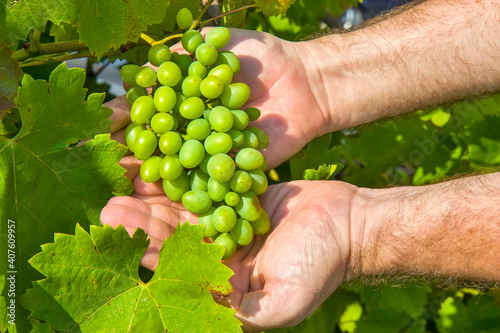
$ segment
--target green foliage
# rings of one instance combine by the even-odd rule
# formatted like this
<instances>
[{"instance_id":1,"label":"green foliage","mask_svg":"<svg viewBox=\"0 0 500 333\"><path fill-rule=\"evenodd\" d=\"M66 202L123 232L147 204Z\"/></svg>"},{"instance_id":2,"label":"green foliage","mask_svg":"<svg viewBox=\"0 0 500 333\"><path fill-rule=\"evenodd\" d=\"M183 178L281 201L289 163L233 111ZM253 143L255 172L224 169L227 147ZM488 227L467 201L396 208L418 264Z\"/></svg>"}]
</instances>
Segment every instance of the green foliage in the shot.
<instances>
[{"instance_id":1,"label":"green foliage","mask_svg":"<svg viewBox=\"0 0 500 333\"><path fill-rule=\"evenodd\" d=\"M63 64L54 71L48 83L42 80L34 81L29 75L25 76L16 101L22 123L20 131L12 138L0 136L0 207L1 229L5 231L7 220L11 219L17 222L16 236L17 244L22 244L22 251L18 252L17 263L23 274L18 276L18 296L39 276L29 265L27 260L38 251L41 244L50 241L54 232L71 232L76 221L87 227L91 224L99 224L100 211L112 194L129 193L132 184L123 176L125 170L116 163L126 152L126 148L115 141L111 141L109 135L97 135L109 131L110 122L108 118L111 111L102 106L103 94L92 94L85 100L86 91L83 87L85 75L83 69L69 69ZM92 139L96 134L95 139L78 146L74 146L78 141ZM2 245L1 254L6 259L5 249ZM7 269L2 265L2 275Z\"/></svg>"},{"instance_id":2,"label":"green foliage","mask_svg":"<svg viewBox=\"0 0 500 333\"><path fill-rule=\"evenodd\" d=\"M30 319L48 323L56 330L65 330L72 319L81 333L101 331L105 326L119 331L136 332L140 331L155 332L173 331L178 332L238 332L241 324L233 317L234 311L217 304L212 297L212 292L225 295L233 290L227 280L233 273L219 261L225 250L217 245L202 243L204 228L186 223L171 237L166 240L161 250L158 265L152 279L145 284L138 275L140 261L149 243L144 232L138 229L132 238L121 225L115 230L108 226L90 228L90 235L77 225L75 235L56 234L53 244L42 245L43 251L32 258L29 262L48 278L40 281L24 296L23 301L32 312ZM70 317L62 318L59 312L47 311L47 304L44 299L49 294Z\"/></svg>"},{"instance_id":3,"label":"green foliage","mask_svg":"<svg viewBox=\"0 0 500 333\"><path fill-rule=\"evenodd\" d=\"M330 134L315 139L309 143L306 147L293 156L290 161L291 174L293 180L304 179L304 173L307 172L309 179L315 179L315 177L319 177L323 179L328 179L333 176L337 169L339 172L344 165L338 164L333 165L325 169L321 169L316 172L307 171L309 169L314 169L325 164L333 164L339 161L340 157L340 147L331 147L332 135Z\"/></svg>"},{"instance_id":4,"label":"green foliage","mask_svg":"<svg viewBox=\"0 0 500 333\"><path fill-rule=\"evenodd\" d=\"M6 111L13 107L14 107L14 101L17 91L17 82L21 79L22 75L18 62L12 58L12 51L6 47L2 47L0 43L0 119L2 118L1 115L3 111Z\"/></svg>"}]
</instances>

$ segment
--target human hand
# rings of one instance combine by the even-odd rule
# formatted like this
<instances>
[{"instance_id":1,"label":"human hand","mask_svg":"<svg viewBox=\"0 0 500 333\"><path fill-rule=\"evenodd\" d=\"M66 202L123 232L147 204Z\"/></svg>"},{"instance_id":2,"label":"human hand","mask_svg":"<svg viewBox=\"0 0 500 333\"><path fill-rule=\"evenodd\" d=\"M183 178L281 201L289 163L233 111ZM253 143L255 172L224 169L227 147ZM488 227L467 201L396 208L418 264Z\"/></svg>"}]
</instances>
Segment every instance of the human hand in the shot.
<instances>
[{"instance_id":1,"label":"human hand","mask_svg":"<svg viewBox=\"0 0 500 333\"><path fill-rule=\"evenodd\" d=\"M268 190L260 199L272 222L271 232L264 236L257 236L250 245L239 249L225 264L235 272L230 281L235 291L221 302L237 310L236 316L242 321L247 331L259 331L276 327L282 327L296 324L308 316L343 282L349 262L351 249L351 236L350 213L351 200L356 191L356 187L342 182L314 182L300 181L270 186ZM148 184L137 190L133 197L116 197L111 199L101 214L101 221L114 227L121 223L131 234L138 227L143 229L148 233L151 243L141 263L151 269L155 268L162 242L173 233L178 221L188 221L197 224L197 216L186 211L180 204L173 203L153 184Z\"/></svg>"}]
</instances>

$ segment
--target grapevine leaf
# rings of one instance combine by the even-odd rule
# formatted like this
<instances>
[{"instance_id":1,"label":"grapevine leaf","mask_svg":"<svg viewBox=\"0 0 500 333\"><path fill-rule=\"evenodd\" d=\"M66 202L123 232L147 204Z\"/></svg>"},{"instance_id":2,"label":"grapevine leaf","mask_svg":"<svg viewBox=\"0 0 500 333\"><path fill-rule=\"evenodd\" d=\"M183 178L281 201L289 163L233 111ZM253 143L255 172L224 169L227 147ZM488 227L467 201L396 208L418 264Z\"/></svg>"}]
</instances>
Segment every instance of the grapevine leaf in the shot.
<instances>
[{"instance_id":1,"label":"grapevine leaf","mask_svg":"<svg viewBox=\"0 0 500 333\"><path fill-rule=\"evenodd\" d=\"M151 0L146 2L141 0L123 0L111 1L87 0L81 2L78 25L78 31L80 35L80 41L88 45L91 52L96 54L97 58L101 58L108 50L117 48L129 41L137 41L142 31L146 30L147 26L154 23L160 23L164 18L169 1L161 0Z\"/></svg>"},{"instance_id":2,"label":"grapevine leaf","mask_svg":"<svg viewBox=\"0 0 500 333\"><path fill-rule=\"evenodd\" d=\"M466 307L462 301L462 299L456 299L452 297L448 297L443 301L439 310L438 309L439 316L436 320L437 326L440 332L446 333L457 332L469 332L469 319L467 315L467 311Z\"/></svg>"},{"instance_id":3,"label":"grapevine leaf","mask_svg":"<svg viewBox=\"0 0 500 333\"><path fill-rule=\"evenodd\" d=\"M3 119L0 120L0 136L10 137L17 133L19 129L18 128L18 124L20 124L21 119L20 121L19 111L16 109L11 109L10 111L6 111L3 116Z\"/></svg>"},{"instance_id":4,"label":"grapevine leaf","mask_svg":"<svg viewBox=\"0 0 500 333\"><path fill-rule=\"evenodd\" d=\"M234 311L218 304L213 300L212 293L228 294L232 290L228 280L233 272L219 261L225 250L219 246L203 243L204 230L202 226L185 224L177 228L176 232L164 242L155 273L149 282L145 283L140 280L138 273L140 261L149 243L146 234L138 228L132 238L121 225L116 230L108 226L101 227L91 226L89 235L80 226L76 227L75 236L63 234L55 234L54 243L42 245L42 252L33 257L29 262L48 278L38 282L39 286L52 296L77 324L82 333L101 331L105 322L108 327L120 332L166 332L239 332L241 323L234 317ZM45 311L40 308L47 305L32 298L30 304L32 312L39 314ZM47 317L32 319L48 320ZM25 298L31 298L29 293Z\"/></svg>"},{"instance_id":5,"label":"grapevine leaf","mask_svg":"<svg viewBox=\"0 0 500 333\"><path fill-rule=\"evenodd\" d=\"M410 324L406 333L424 333L426 332L426 328L427 322L425 319L421 318L417 320L416 320Z\"/></svg>"},{"instance_id":6,"label":"grapevine leaf","mask_svg":"<svg viewBox=\"0 0 500 333\"><path fill-rule=\"evenodd\" d=\"M330 180L343 169L344 165L340 164L336 164L332 165L322 164L317 170L315 169L306 169L304 172L304 176L302 177L306 180Z\"/></svg>"},{"instance_id":7,"label":"grapevine leaf","mask_svg":"<svg viewBox=\"0 0 500 333\"><path fill-rule=\"evenodd\" d=\"M22 0L13 2L7 9L6 18L6 25L9 33L8 35L11 42L14 43L20 40L25 40L28 33L29 29L34 29L40 31L44 31L48 19L56 25L63 23L70 23L75 24L78 17L78 12L80 1L74 0Z\"/></svg>"},{"instance_id":8,"label":"grapevine leaf","mask_svg":"<svg viewBox=\"0 0 500 333\"><path fill-rule=\"evenodd\" d=\"M360 293L361 298L368 310L379 308L387 308L396 311L404 312L413 318L419 318L425 307L428 302L428 295L431 291L427 285L412 285L397 288L389 286L375 289L371 288L363 288Z\"/></svg>"},{"instance_id":9,"label":"grapevine leaf","mask_svg":"<svg viewBox=\"0 0 500 333\"><path fill-rule=\"evenodd\" d=\"M229 15L223 16L223 25L227 27L243 27L245 23L247 14L247 10L242 10ZM224 0L222 3L222 13L226 13L232 10L253 4L255 2L252 0Z\"/></svg>"},{"instance_id":10,"label":"grapevine leaf","mask_svg":"<svg viewBox=\"0 0 500 333\"><path fill-rule=\"evenodd\" d=\"M396 311L390 311L386 308L378 308L370 311L366 311L356 324L356 333L399 333L405 326L409 325L409 317L404 312Z\"/></svg>"},{"instance_id":11,"label":"grapevine leaf","mask_svg":"<svg viewBox=\"0 0 500 333\"><path fill-rule=\"evenodd\" d=\"M331 133L330 134L317 138L312 141L303 149L290 159L290 164L292 179L295 180L303 179L304 171L308 169L313 169L318 167L323 164L335 164L340 158L340 148L336 147L330 148L332 137Z\"/></svg>"},{"instance_id":12,"label":"grapevine leaf","mask_svg":"<svg viewBox=\"0 0 500 333\"><path fill-rule=\"evenodd\" d=\"M22 244L22 249L18 247L17 269L24 273L19 275L18 296L39 276L29 265L27 261L38 251L41 244L49 242L54 232L71 232L76 221L87 227L91 224L99 224L99 212L113 194L128 193L132 187L130 181L123 176L125 170L116 163L126 154L127 148L110 139L110 134L97 135L109 131L111 110L102 106L103 94L92 94L85 100L86 91L83 87L85 72L80 69L69 69L62 63L52 74L48 83L42 80L34 81L28 74L23 78L17 101L22 124L19 133L13 138L0 137L0 212L1 230L5 230L8 218L16 222L16 244ZM96 134L95 139L80 146L69 146L81 140L93 138ZM6 249L2 246L0 253L5 258ZM6 269L2 264L2 272Z\"/></svg>"},{"instance_id":13,"label":"grapevine leaf","mask_svg":"<svg viewBox=\"0 0 500 333\"><path fill-rule=\"evenodd\" d=\"M356 302L352 303L348 305L345 311L342 315L339 322L339 327L342 332L347 332L351 333L355 332L356 328L356 322L360 319L363 312L363 309L360 303L356 301Z\"/></svg>"},{"instance_id":14,"label":"grapevine leaf","mask_svg":"<svg viewBox=\"0 0 500 333\"><path fill-rule=\"evenodd\" d=\"M500 156L498 152L500 149L500 131L498 130L500 127L500 117L496 116L486 116L484 120L475 123L469 126L464 136L469 145L469 151L466 157L469 160L483 164L500 164Z\"/></svg>"},{"instance_id":15,"label":"grapevine leaf","mask_svg":"<svg viewBox=\"0 0 500 333\"><path fill-rule=\"evenodd\" d=\"M14 100L17 94L18 88L18 82L22 76L22 72L19 67L19 63L14 59L12 57L13 52L6 47L2 47L0 43L0 117L2 112L6 111L15 106Z\"/></svg>"},{"instance_id":16,"label":"grapevine leaf","mask_svg":"<svg viewBox=\"0 0 500 333\"><path fill-rule=\"evenodd\" d=\"M285 14L287 10L290 6L292 4L296 1L294 0L255 0L255 4L257 5L258 9L262 11L266 16Z\"/></svg>"}]
</instances>

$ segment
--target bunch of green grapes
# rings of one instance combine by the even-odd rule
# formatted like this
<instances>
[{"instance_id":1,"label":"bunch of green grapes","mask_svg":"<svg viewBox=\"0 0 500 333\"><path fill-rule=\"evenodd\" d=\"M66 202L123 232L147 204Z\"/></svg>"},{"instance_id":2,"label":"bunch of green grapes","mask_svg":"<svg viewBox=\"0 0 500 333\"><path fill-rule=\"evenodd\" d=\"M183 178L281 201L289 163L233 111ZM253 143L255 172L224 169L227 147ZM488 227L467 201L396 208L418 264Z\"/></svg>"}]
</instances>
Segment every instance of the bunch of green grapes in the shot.
<instances>
[{"instance_id":1,"label":"bunch of green grapes","mask_svg":"<svg viewBox=\"0 0 500 333\"><path fill-rule=\"evenodd\" d=\"M260 150L268 146L269 138L261 129L247 125L260 117L260 111L252 107L240 109L249 99L250 88L245 83L233 83L233 75L240 71L240 62L236 55L229 51L220 51L230 40L230 31L224 27L217 27L210 30L204 38L197 30L185 30L181 41L184 48L189 54L172 53L167 45L155 45L149 50L148 60L157 70L151 67L129 64L122 67L120 71L124 81L131 85L125 96L131 105L131 123L126 130L126 141L129 148L142 163L140 173L142 180L149 183L161 180L166 195L173 201L180 202L191 212L199 215L199 223L205 225L205 236L211 239L213 243L225 246L226 250L223 259L230 258L238 247L250 244L254 236L267 233L270 228L270 221L267 213L262 209L257 196L265 192L268 186L268 181L264 173L267 163ZM182 30L190 27L193 20L189 10L183 9L177 14L177 24Z\"/></svg>"}]
</instances>

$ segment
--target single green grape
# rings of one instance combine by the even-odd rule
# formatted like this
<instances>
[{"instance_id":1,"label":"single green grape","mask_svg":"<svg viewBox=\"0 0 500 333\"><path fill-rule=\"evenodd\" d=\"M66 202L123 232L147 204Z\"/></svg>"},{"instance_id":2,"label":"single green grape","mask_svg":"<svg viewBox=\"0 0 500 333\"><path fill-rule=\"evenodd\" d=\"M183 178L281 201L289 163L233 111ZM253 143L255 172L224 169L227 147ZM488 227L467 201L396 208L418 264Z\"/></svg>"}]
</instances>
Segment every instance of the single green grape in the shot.
<instances>
[{"instance_id":1,"label":"single green grape","mask_svg":"<svg viewBox=\"0 0 500 333\"><path fill-rule=\"evenodd\" d=\"M249 121L249 118L245 111L239 110L230 110L233 114L234 120L232 129L239 130L237 131L242 131L246 129L248 125Z\"/></svg>"},{"instance_id":2,"label":"single green grape","mask_svg":"<svg viewBox=\"0 0 500 333\"><path fill-rule=\"evenodd\" d=\"M231 149L237 149L243 144L244 140L244 136L242 132L237 130L231 129L226 133L230 135L233 141L233 145Z\"/></svg>"},{"instance_id":3,"label":"single green grape","mask_svg":"<svg viewBox=\"0 0 500 333\"><path fill-rule=\"evenodd\" d=\"M127 126L125 134L126 142L127 146L129 147L130 151L134 152L135 142L140 132L146 130L146 126L143 124L138 125L133 123L132 123Z\"/></svg>"},{"instance_id":4,"label":"single green grape","mask_svg":"<svg viewBox=\"0 0 500 333\"><path fill-rule=\"evenodd\" d=\"M188 75L196 75L202 78L205 78L207 75L207 71L208 73L207 67L203 65L199 62L197 61L193 61L190 65L188 69Z\"/></svg>"},{"instance_id":5,"label":"single green grape","mask_svg":"<svg viewBox=\"0 0 500 333\"><path fill-rule=\"evenodd\" d=\"M157 147L157 135L150 130L144 130L138 134L136 139L134 143L134 151L135 157L139 160L144 160L151 156Z\"/></svg>"},{"instance_id":6,"label":"single green grape","mask_svg":"<svg viewBox=\"0 0 500 333\"><path fill-rule=\"evenodd\" d=\"M196 75L189 75L183 80L182 85L182 93L187 97L200 97L201 93L200 86L202 82L202 78Z\"/></svg>"},{"instance_id":7,"label":"single green grape","mask_svg":"<svg viewBox=\"0 0 500 333\"><path fill-rule=\"evenodd\" d=\"M264 193L267 190L268 186L268 180L264 172L260 169L253 169L255 170L251 170L247 171L250 176L252 179L252 184L250 190L251 191L255 193L256 195L260 195Z\"/></svg>"},{"instance_id":8,"label":"single green grape","mask_svg":"<svg viewBox=\"0 0 500 333\"><path fill-rule=\"evenodd\" d=\"M253 133L247 130L243 130L242 132L244 135L244 141L241 147L239 148L252 148L256 149L257 148L259 144L258 137Z\"/></svg>"},{"instance_id":9,"label":"single green grape","mask_svg":"<svg viewBox=\"0 0 500 333\"><path fill-rule=\"evenodd\" d=\"M208 136L205 141L204 144L205 149L208 154L213 155L220 153L227 154L231 149L233 144L233 140L228 134L224 133L213 133Z\"/></svg>"},{"instance_id":10,"label":"single green grape","mask_svg":"<svg viewBox=\"0 0 500 333\"><path fill-rule=\"evenodd\" d=\"M187 168L193 168L199 165L204 158L205 152L203 145L200 141L196 140L187 140L181 147L179 153L179 158L182 165Z\"/></svg>"},{"instance_id":11,"label":"single green grape","mask_svg":"<svg viewBox=\"0 0 500 333\"><path fill-rule=\"evenodd\" d=\"M208 162L207 166L207 170L209 175L216 180L221 183L229 181L232 177L235 171L235 165L233 159L229 155L220 153L221 154L216 154L211 157Z\"/></svg>"},{"instance_id":12,"label":"single green grape","mask_svg":"<svg viewBox=\"0 0 500 333\"><path fill-rule=\"evenodd\" d=\"M178 11L176 18L176 22L179 27L180 28L184 30L187 29L192 25L193 21L193 16L191 12L188 8L183 8Z\"/></svg>"},{"instance_id":13,"label":"single green grape","mask_svg":"<svg viewBox=\"0 0 500 333\"><path fill-rule=\"evenodd\" d=\"M157 72L158 81L164 86L175 87L180 81L181 83L182 75L181 70L179 66L175 63L171 61L168 61L161 64L158 69Z\"/></svg>"},{"instance_id":14,"label":"single green grape","mask_svg":"<svg viewBox=\"0 0 500 333\"><path fill-rule=\"evenodd\" d=\"M188 98L181 93L183 92L176 92L176 94L177 98L176 103L173 109L172 109L174 113L178 114L180 116L179 110L181 105L181 104Z\"/></svg>"},{"instance_id":15,"label":"single green grape","mask_svg":"<svg viewBox=\"0 0 500 333\"><path fill-rule=\"evenodd\" d=\"M205 104L201 98L197 97L192 97L188 98L183 102L179 108L179 111L180 115L187 119L196 119L202 116L203 113L205 109Z\"/></svg>"},{"instance_id":16,"label":"single green grape","mask_svg":"<svg viewBox=\"0 0 500 333\"><path fill-rule=\"evenodd\" d=\"M218 202L220 202L224 200L226 195L230 190L229 182L219 182L214 179L211 176L208 180L207 185L207 192L213 201Z\"/></svg>"},{"instance_id":17,"label":"single green grape","mask_svg":"<svg viewBox=\"0 0 500 333\"><path fill-rule=\"evenodd\" d=\"M168 86L162 86L155 90L154 97L154 104L157 110L161 112L167 112L172 110L176 104L177 98L176 92L172 88Z\"/></svg>"},{"instance_id":18,"label":"single green grape","mask_svg":"<svg viewBox=\"0 0 500 333\"><path fill-rule=\"evenodd\" d=\"M162 184L165 193L169 199L175 202L180 202L182 197L190 188L188 175L183 171L180 176L173 180L167 180L163 179Z\"/></svg>"},{"instance_id":19,"label":"single green grape","mask_svg":"<svg viewBox=\"0 0 500 333\"><path fill-rule=\"evenodd\" d=\"M218 58L218 52L216 48L212 45L207 43L202 43L197 48L195 53L197 61L199 61L202 65L209 66L215 63Z\"/></svg>"},{"instance_id":20,"label":"single green grape","mask_svg":"<svg viewBox=\"0 0 500 333\"><path fill-rule=\"evenodd\" d=\"M198 215L198 224L203 225L205 225L205 237L211 237L216 236L218 232L213 223L213 212L215 211L215 207L212 207L206 212Z\"/></svg>"},{"instance_id":21,"label":"single green grape","mask_svg":"<svg viewBox=\"0 0 500 333\"><path fill-rule=\"evenodd\" d=\"M243 218L251 222L253 221L257 221L261 215L261 211L262 211L259 199L257 197L253 192L250 191L240 194L240 201L235 207L236 212Z\"/></svg>"},{"instance_id":22,"label":"single green grape","mask_svg":"<svg viewBox=\"0 0 500 333\"><path fill-rule=\"evenodd\" d=\"M267 213L264 209L261 209L261 214L259 218L255 221L251 223L253 230L254 234L257 235L263 235L267 233L270 229L271 225L270 219Z\"/></svg>"},{"instance_id":23,"label":"single green grape","mask_svg":"<svg viewBox=\"0 0 500 333\"><path fill-rule=\"evenodd\" d=\"M240 197L238 193L230 191L231 192L226 193L224 200L226 204L233 207L237 205L239 203L240 199Z\"/></svg>"},{"instance_id":24,"label":"single green grape","mask_svg":"<svg viewBox=\"0 0 500 333\"><path fill-rule=\"evenodd\" d=\"M151 119L151 128L154 132L158 134L162 134L164 133L172 130L174 125L174 119L172 115L168 113L156 113Z\"/></svg>"},{"instance_id":25,"label":"single green grape","mask_svg":"<svg viewBox=\"0 0 500 333\"><path fill-rule=\"evenodd\" d=\"M160 165L162 161L162 158L158 156L151 156L145 160L141 165L140 170L140 176L143 181L147 183L153 183L161 179L160 172Z\"/></svg>"},{"instance_id":26,"label":"single green grape","mask_svg":"<svg viewBox=\"0 0 500 333\"><path fill-rule=\"evenodd\" d=\"M180 135L176 132L167 132L163 134L162 134L159 140L159 147L162 153L168 155L172 155L178 153L179 150L182 145L182 139Z\"/></svg>"},{"instance_id":27,"label":"single green grape","mask_svg":"<svg viewBox=\"0 0 500 333\"><path fill-rule=\"evenodd\" d=\"M249 120L252 121L254 121L260 118L261 113L260 110L254 107L249 107L244 110L247 114L249 116Z\"/></svg>"},{"instance_id":28,"label":"single green grape","mask_svg":"<svg viewBox=\"0 0 500 333\"><path fill-rule=\"evenodd\" d=\"M186 132L189 137L196 140L204 140L210 135L211 131L211 127L209 123L206 119L200 118L192 120L192 121L187 125Z\"/></svg>"},{"instance_id":29,"label":"single green grape","mask_svg":"<svg viewBox=\"0 0 500 333\"><path fill-rule=\"evenodd\" d=\"M130 105L132 105L136 99L142 96L147 96L148 94L147 89L142 87L136 86L135 86L128 89L126 94L126 98Z\"/></svg>"},{"instance_id":30,"label":"single green grape","mask_svg":"<svg viewBox=\"0 0 500 333\"><path fill-rule=\"evenodd\" d=\"M123 81L129 85L132 86L136 86L136 82L135 79L137 71L141 69L141 67L137 65L133 64L126 64L120 68L120 75Z\"/></svg>"},{"instance_id":31,"label":"single green grape","mask_svg":"<svg viewBox=\"0 0 500 333\"><path fill-rule=\"evenodd\" d=\"M157 67L161 65L163 63L170 60L171 56L171 52L168 46L167 46L163 44L158 44L160 45L155 45L150 48L148 52L148 60L153 66Z\"/></svg>"},{"instance_id":32,"label":"single green grape","mask_svg":"<svg viewBox=\"0 0 500 333\"><path fill-rule=\"evenodd\" d=\"M161 178L168 180L173 180L180 176L183 171L184 171L180 161L178 155L174 154L175 155L167 155L162 159L162 163L160 164L160 168L159 170Z\"/></svg>"},{"instance_id":33,"label":"single green grape","mask_svg":"<svg viewBox=\"0 0 500 333\"><path fill-rule=\"evenodd\" d=\"M135 100L131 107L131 112L130 114L132 122L136 124L143 124L149 122L151 118L156 112L155 104L153 98L150 96L141 96Z\"/></svg>"},{"instance_id":34,"label":"single green grape","mask_svg":"<svg viewBox=\"0 0 500 333\"><path fill-rule=\"evenodd\" d=\"M222 93L224 89L224 83L219 77L215 76L209 75L201 81L200 87L200 91L202 95L209 99L215 99L219 97Z\"/></svg>"},{"instance_id":35,"label":"single green grape","mask_svg":"<svg viewBox=\"0 0 500 333\"><path fill-rule=\"evenodd\" d=\"M224 90L221 95L220 98L223 105L231 109L238 109L242 106L248 101L250 94L250 90L247 84L241 83L232 83L224 88Z\"/></svg>"},{"instance_id":36,"label":"single green grape","mask_svg":"<svg viewBox=\"0 0 500 333\"><path fill-rule=\"evenodd\" d=\"M232 127L234 122L234 117L231 111L227 108L223 106L217 106L210 111L209 117L209 121L214 130L218 132L225 132L229 131Z\"/></svg>"},{"instance_id":37,"label":"single green grape","mask_svg":"<svg viewBox=\"0 0 500 333\"><path fill-rule=\"evenodd\" d=\"M157 76L156 72L153 68L144 66L136 72L135 80L137 85L145 88L150 87L152 87L156 82Z\"/></svg>"},{"instance_id":38,"label":"single green grape","mask_svg":"<svg viewBox=\"0 0 500 333\"><path fill-rule=\"evenodd\" d=\"M207 192L207 187L209 176L205 173L199 169L194 169L196 170L191 170L190 175L190 186L192 190L199 190Z\"/></svg>"},{"instance_id":39,"label":"single green grape","mask_svg":"<svg viewBox=\"0 0 500 333\"><path fill-rule=\"evenodd\" d=\"M246 130L252 133L256 136L258 140L258 144L256 149L260 150L263 149L267 148L269 144L269 138L265 132L259 128L255 127L248 127Z\"/></svg>"},{"instance_id":40,"label":"single green grape","mask_svg":"<svg viewBox=\"0 0 500 333\"><path fill-rule=\"evenodd\" d=\"M211 208L212 204L212 200L206 192L198 190L191 190L187 192L182 196L182 203L186 209L192 213L197 214L201 214L207 212Z\"/></svg>"},{"instance_id":41,"label":"single green grape","mask_svg":"<svg viewBox=\"0 0 500 333\"><path fill-rule=\"evenodd\" d=\"M226 86L230 84L231 84L233 77L233 71L229 65L225 64L221 64L211 69L208 75L210 75L218 77L223 81L225 87Z\"/></svg>"},{"instance_id":42,"label":"single green grape","mask_svg":"<svg viewBox=\"0 0 500 333\"><path fill-rule=\"evenodd\" d=\"M251 170L259 168L263 164L264 160L264 156L258 150L251 148L243 148L238 152L236 156L235 161L238 166L239 167L244 170Z\"/></svg>"},{"instance_id":43,"label":"single green grape","mask_svg":"<svg viewBox=\"0 0 500 333\"><path fill-rule=\"evenodd\" d=\"M236 213L232 207L228 206L220 206L214 211L213 218L213 222L216 229L221 233L228 232L233 228L236 223L237 218Z\"/></svg>"},{"instance_id":44,"label":"single green grape","mask_svg":"<svg viewBox=\"0 0 500 333\"><path fill-rule=\"evenodd\" d=\"M237 220L234 227L233 228L230 232L230 233L232 237L239 245L244 246L250 244L253 238L254 231L251 223L243 219L237 219Z\"/></svg>"},{"instance_id":45,"label":"single green grape","mask_svg":"<svg viewBox=\"0 0 500 333\"><path fill-rule=\"evenodd\" d=\"M181 70L181 72L183 76L187 76L189 67L193 61L193 58L189 55L185 54L181 54L178 59L177 64Z\"/></svg>"},{"instance_id":46,"label":"single green grape","mask_svg":"<svg viewBox=\"0 0 500 333\"><path fill-rule=\"evenodd\" d=\"M235 252L237 248L237 244L229 233L222 233L214 240L214 244L220 245L225 247L225 252L221 260L225 260L230 258Z\"/></svg>"},{"instance_id":47,"label":"single green grape","mask_svg":"<svg viewBox=\"0 0 500 333\"><path fill-rule=\"evenodd\" d=\"M207 153L204 157L202 161L198 166L203 172L208 174L208 172L207 168L208 162L211 157L212 156Z\"/></svg>"},{"instance_id":48,"label":"single green grape","mask_svg":"<svg viewBox=\"0 0 500 333\"><path fill-rule=\"evenodd\" d=\"M233 53L231 51L223 50L224 51L220 51L217 60L214 65L216 66L224 64L229 65L235 75L240 71L240 62L237 56Z\"/></svg>"},{"instance_id":49,"label":"single green grape","mask_svg":"<svg viewBox=\"0 0 500 333\"><path fill-rule=\"evenodd\" d=\"M230 31L228 28L224 27L215 27L208 31L205 37L205 41L210 44L214 46L216 49L220 49L226 46L228 43L230 39Z\"/></svg>"},{"instance_id":50,"label":"single green grape","mask_svg":"<svg viewBox=\"0 0 500 333\"><path fill-rule=\"evenodd\" d=\"M246 172L241 170L237 170L232 177L229 182L231 190L235 192L240 194L246 192L250 190L252 185L252 179L250 175Z\"/></svg>"},{"instance_id":51,"label":"single green grape","mask_svg":"<svg viewBox=\"0 0 500 333\"><path fill-rule=\"evenodd\" d=\"M203 37L198 31L194 30L189 30L185 32L184 32L183 36L181 40L182 45L186 51L191 52L189 53L194 53L199 45L201 45L204 41Z\"/></svg>"}]
</instances>

